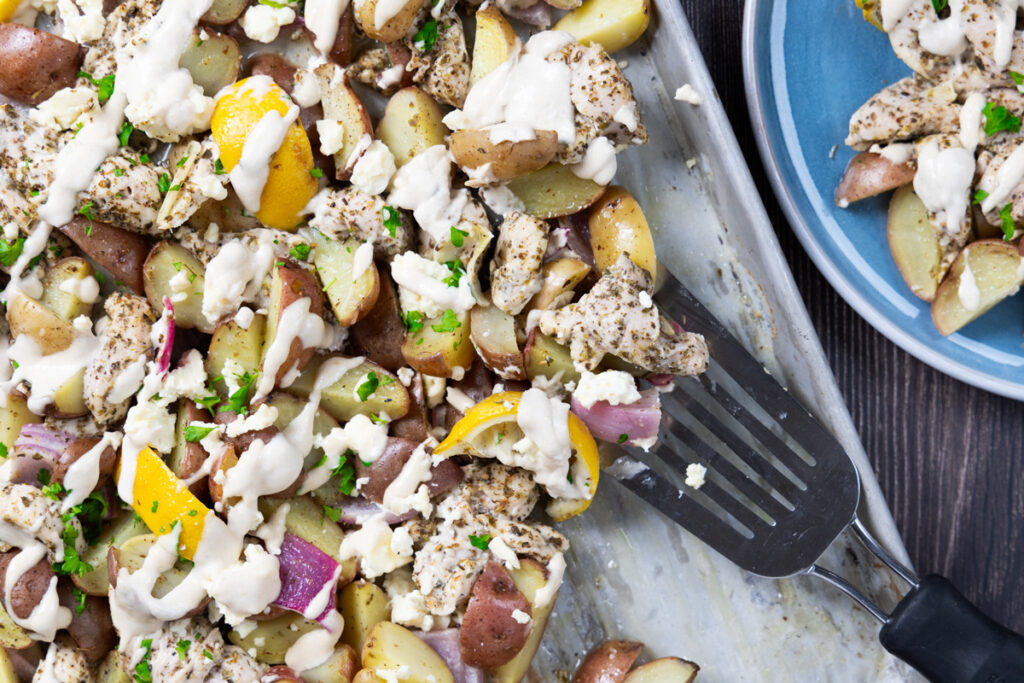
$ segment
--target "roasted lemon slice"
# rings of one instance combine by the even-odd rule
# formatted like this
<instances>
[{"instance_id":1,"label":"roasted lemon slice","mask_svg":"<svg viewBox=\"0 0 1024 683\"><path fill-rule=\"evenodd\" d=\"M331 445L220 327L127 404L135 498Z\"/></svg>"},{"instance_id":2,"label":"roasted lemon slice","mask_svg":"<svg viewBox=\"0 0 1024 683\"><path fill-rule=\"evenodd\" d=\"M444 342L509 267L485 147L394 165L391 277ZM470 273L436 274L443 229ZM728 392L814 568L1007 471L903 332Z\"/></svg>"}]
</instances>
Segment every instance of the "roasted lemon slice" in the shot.
<instances>
[{"instance_id":1,"label":"roasted lemon slice","mask_svg":"<svg viewBox=\"0 0 1024 683\"><path fill-rule=\"evenodd\" d=\"M524 441L524 432L516 421L523 392L504 392L489 397L473 406L454 426L443 442L434 450L435 454L449 456L460 454L467 454L482 458L493 458L507 464L528 468L530 443ZM553 497L546 509L549 515L559 522L581 513L588 507L596 491L599 478L599 455L595 441L581 419L569 411L568 416L568 432L572 451L567 478L576 490L585 493L583 497Z\"/></svg>"}]
</instances>

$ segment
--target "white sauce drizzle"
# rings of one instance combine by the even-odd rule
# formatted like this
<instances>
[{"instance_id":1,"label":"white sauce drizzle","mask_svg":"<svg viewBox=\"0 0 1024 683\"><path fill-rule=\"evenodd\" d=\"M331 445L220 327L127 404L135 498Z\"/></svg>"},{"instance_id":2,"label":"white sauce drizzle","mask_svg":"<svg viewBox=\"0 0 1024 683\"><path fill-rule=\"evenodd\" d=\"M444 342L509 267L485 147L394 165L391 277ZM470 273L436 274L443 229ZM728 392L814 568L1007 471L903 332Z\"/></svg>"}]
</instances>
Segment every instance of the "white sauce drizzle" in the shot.
<instances>
[{"instance_id":1,"label":"white sauce drizzle","mask_svg":"<svg viewBox=\"0 0 1024 683\"><path fill-rule=\"evenodd\" d=\"M330 51L334 44L339 26L340 19L349 4L349 0L306 0L304 13L305 24L315 34L314 46L324 57Z\"/></svg>"},{"instance_id":2,"label":"white sauce drizzle","mask_svg":"<svg viewBox=\"0 0 1024 683\"><path fill-rule=\"evenodd\" d=\"M921 145L918 155L918 168L913 181L914 189L928 210L936 214L936 220L949 233L954 234L958 232L962 222L966 220L970 187L973 180L975 169L974 155L969 151L960 147L939 150L938 144L933 140Z\"/></svg>"},{"instance_id":3,"label":"white sauce drizzle","mask_svg":"<svg viewBox=\"0 0 1024 683\"><path fill-rule=\"evenodd\" d=\"M275 110L267 111L246 137L238 164L229 173L230 180L239 198L248 211L255 214L260 211L262 194L268 179L270 162L283 143L291 125L298 118L300 109L292 104L284 116Z\"/></svg>"},{"instance_id":4,"label":"white sauce drizzle","mask_svg":"<svg viewBox=\"0 0 1024 683\"><path fill-rule=\"evenodd\" d=\"M982 93L974 92L967 97L961 109L959 117L960 128L959 137L961 145L967 150L973 154L981 141L984 129L982 118L982 110L986 103L986 98Z\"/></svg>"},{"instance_id":5,"label":"white sauce drizzle","mask_svg":"<svg viewBox=\"0 0 1024 683\"><path fill-rule=\"evenodd\" d=\"M563 579L566 566L563 553L559 552L552 557L547 567L549 574L548 580L544 586L536 591L534 598L534 604L536 608L541 608L546 606L551 603L556 596Z\"/></svg>"},{"instance_id":6,"label":"white sauce drizzle","mask_svg":"<svg viewBox=\"0 0 1024 683\"><path fill-rule=\"evenodd\" d=\"M959 300L965 309L969 311L976 311L980 305L980 291L974 274L970 266L969 253L969 247L963 251L964 268L961 274L957 291Z\"/></svg>"},{"instance_id":7,"label":"white sauce drizzle","mask_svg":"<svg viewBox=\"0 0 1024 683\"><path fill-rule=\"evenodd\" d=\"M304 349L319 347L331 341L333 335L328 334L331 330L326 326L322 316L310 312L311 301L310 297L302 297L289 305L282 313L276 329L276 334L265 355L256 393L255 400L265 397L274 389L278 372L289 359L293 342L298 339ZM285 381L281 386L288 386Z\"/></svg>"},{"instance_id":8,"label":"white sauce drizzle","mask_svg":"<svg viewBox=\"0 0 1024 683\"><path fill-rule=\"evenodd\" d=\"M468 191L461 189L453 192L451 186L451 172L452 158L445 145L435 145L421 152L399 169L393 178L388 203L412 211L419 226L431 235L436 243L440 244L450 240L450 227L459 223L463 210L469 199Z\"/></svg>"},{"instance_id":9,"label":"white sauce drizzle","mask_svg":"<svg viewBox=\"0 0 1024 683\"><path fill-rule=\"evenodd\" d=\"M983 199L981 205L983 211L987 213L997 209L1007 202L1015 189L1024 179L1024 145L1019 145L1006 159L993 176L989 175L982 178L981 188L989 192L988 196Z\"/></svg>"},{"instance_id":10,"label":"white sauce drizzle","mask_svg":"<svg viewBox=\"0 0 1024 683\"><path fill-rule=\"evenodd\" d=\"M63 485L67 493L61 505L61 512L65 513L73 507L86 499L96 486L99 479L99 467L102 454L108 447L116 450L120 445L123 435L119 432L105 432L99 442L77 460L68 467L63 480Z\"/></svg>"},{"instance_id":11,"label":"white sauce drizzle","mask_svg":"<svg viewBox=\"0 0 1024 683\"><path fill-rule=\"evenodd\" d=\"M592 180L600 185L608 185L612 180L617 170L616 151L615 147L607 137L599 137L589 143L584 158L581 162L570 166L571 170L578 177Z\"/></svg>"},{"instance_id":12,"label":"white sauce drizzle","mask_svg":"<svg viewBox=\"0 0 1024 683\"><path fill-rule=\"evenodd\" d=\"M53 641L58 630L67 627L71 620L70 609L60 606L56 588L57 584L57 576L52 578L42 599L33 609L29 616L23 619L16 615L11 605L10 596L14 587L24 573L30 569L47 555L46 546L35 538L33 534L9 523L0 521L0 542L22 549L8 564L4 586L4 606L7 613L16 624L27 630L34 639L49 642Z\"/></svg>"},{"instance_id":13,"label":"white sauce drizzle","mask_svg":"<svg viewBox=\"0 0 1024 683\"><path fill-rule=\"evenodd\" d=\"M557 498L578 498L583 496L577 486L568 482L571 447L568 428L569 406L556 398L552 400L543 390L532 388L524 392L519 402L516 418L517 423L524 433L524 439L513 445L507 458L498 458L506 465L523 467L534 472L536 482L544 486L550 495Z\"/></svg>"}]
</instances>

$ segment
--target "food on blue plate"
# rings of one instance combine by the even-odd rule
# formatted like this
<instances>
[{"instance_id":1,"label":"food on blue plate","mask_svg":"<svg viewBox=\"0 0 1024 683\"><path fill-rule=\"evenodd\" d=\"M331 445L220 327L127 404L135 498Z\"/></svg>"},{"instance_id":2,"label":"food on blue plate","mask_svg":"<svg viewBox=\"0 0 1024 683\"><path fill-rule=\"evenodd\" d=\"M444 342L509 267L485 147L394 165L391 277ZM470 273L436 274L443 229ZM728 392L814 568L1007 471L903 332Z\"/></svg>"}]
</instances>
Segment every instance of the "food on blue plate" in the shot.
<instances>
[{"instance_id":1,"label":"food on blue plate","mask_svg":"<svg viewBox=\"0 0 1024 683\"><path fill-rule=\"evenodd\" d=\"M1017 227L1024 219L1024 145L1019 134L1024 107L1024 44L1014 10L999 3L975 0L947 4L923 0L856 0L866 19L888 35L893 52L915 73L883 88L852 115L846 144L859 152L851 161L836 191L836 203L844 208L857 201L899 188L890 202L888 225L889 244L899 270L913 294L932 304L932 317L939 332L947 336L980 317L1000 301L1017 293L1024 276L1019 249L1022 231ZM985 276L980 278L967 254L973 249ZM1004 240L1003 248L993 251L992 238Z\"/></svg>"},{"instance_id":2,"label":"food on blue plate","mask_svg":"<svg viewBox=\"0 0 1024 683\"><path fill-rule=\"evenodd\" d=\"M612 51L639 39L650 19L648 3L562 0L530 5L385 0L276 2L230 0L0 1L0 303L0 663L0 680L143 682L174 681L522 681L539 648L569 562L569 540L555 527L593 504L601 475L597 440L649 448L657 438L664 373L699 375L709 362L706 342L661 313L653 297L658 268L650 225L630 192L612 184L618 154L649 140L636 98ZM613 658L628 680L677 680L689 671L680 660L657 660L631 671L638 649ZM562 28L519 39L507 17L550 26L559 11ZM467 44L466 22L476 22L477 43Z\"/></svg>"}]
</instances>

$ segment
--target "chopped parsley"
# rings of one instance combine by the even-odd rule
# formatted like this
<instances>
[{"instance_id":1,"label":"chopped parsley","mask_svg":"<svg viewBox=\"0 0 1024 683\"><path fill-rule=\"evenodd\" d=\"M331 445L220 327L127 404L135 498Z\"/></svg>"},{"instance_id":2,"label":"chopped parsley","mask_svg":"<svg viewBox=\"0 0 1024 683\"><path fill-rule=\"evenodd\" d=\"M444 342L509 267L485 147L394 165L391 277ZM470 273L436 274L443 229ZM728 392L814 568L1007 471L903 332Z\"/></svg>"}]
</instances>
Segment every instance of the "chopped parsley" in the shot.
<instances>
[{"instance_id":1,"label":"chopped parsley","mask_svg":"<svg viewBox=\"0 0 1024 683\"><path fill-rule=\"evenodd\" d=\"M451 226L450 230L452 244L457 247L461 247L464 246L464 238L468 236L468 232L457 229L455 226Z\"/></svg>"},{"instance_id":2,"label":"chopped parsley","mask_svg":"<svg viewBox=\"0 0 1024 683\"><path fill-rule=\"evenodd\" d=\"M83 206L78 209L78 213L86 218L91 221L95 221L96 219L92 211L92 207L94 206L94 201L88 201Z\"/></svg>"},{"instance_id":3,"label":"chopped parsley","mask_svg":"<svg viewBox=\"0 0 1024 683\"><path fill-rule=\"evenodd\" d=\"M65 545L63 560L52 564L52 568L55 573L65 575L77 574L82 575L92 571L93 567L81 559L77 551L75 542L79 534L78 530L72 523L71 513L66 513L62 518L65 524L62 534L62 539Z\"/></svg>"},{"instance_id":4,"label":"chopped parsley","mask_svg":"<svg viewBox=\"0 0 1024 683\"><path fill-rule=\"evenodd\" d=\"M982 204L980 203L989 196L988 192L982 189L978 189L975 193L973 197L972 204Z\"/></svg>"},{"instance_id":5,"label":"chopped parsley","mask_svg":"<svg viewBox=\"0 0 1024 683\"><path fill-rule=\"evenodd\" d=\"M432 19L426 22L420 30L413 36L413 46L418 50L422 52L429 52L433 50L438 36L438 22Z\"/></svg>"},{"instance_id":6,"label":"chopped parsley","mask_svg":"<svg viewBox=\"0 0 1024 683\"><path fill-rule=\"evenodd\" d=\"M350 456L354 456L353 452L349 448L341 457L338 464L332 471L332 476L336 475L339 477L338 490L345 495L351 495L355 488L355 475L354 468L350 461Z\"/></svg>"},{"instance_id":7,"label":"chopped parsley","mask_svg":"<svg viewBox=\"0 0 1024 683\"><path fill-rule=\"evenodd\" d=\"M462 325L457 316L452 309L446 309L443 314L439 323L431 326L432 330L439 333L444 333L453 332Z\"/></svg>"},{"instance_id":8,"label":"chopped parsley","mask_svg":"<svg viewBox=\"0 0 1024 683\"><path fill-rule=\"evenodd\" d=\"M75 603L75 610L76 614L81 615L85 608L86 594L76 587L73 588L73 592Z\"/></svg>"},{"instance_id":9,"label":"chopped parsley","mask_svg":"<svg viewBox=\"0 0 1024 683\"><path fill-rule=\"evenodd\" d=\"M154 500L151 507L151 513L156 513L158 509L159 501L155 500ZM174 528L174 524L172 524L171 528L173 529Z\"/></svg>"},{"instance_id":10,"label":"chopped parsley","mask_svg":"<svg viewBox=\"0 0 1024 683\"><path fill-rule=\"evenodd\" d=\"M1002 131L1019 132L1021 127L1021 118L1011 115L1004 106L995 106L990 102L986 102L982 112L985 118L985 132L988 137Z\"/></svg>"},{"instance_id":11,"label":"chopped parsley","mask_svg":"<svg viewBox=\"0 0 1024 683\"><path fill-rule=\"evenodd\" d=\"M221 159L217 158L214 163L214 169L216 175L224 175L226 172Z\"/></svg>"},{"instance_id":12,"label":"chopped parsley","mask_svg":"<svg viewBox=\"0 0 1024 683\"><path fill-rule=\"evenodd\" d=\"M221 412L230 410L239 415L244 414L247 410L252 390L258 376L258 372L248 372L235 375L239 382L239 388L228 397L227 405L222 405L219 410Z\"/></svg>"},{"instance_id":13,"label":"chopped parsley","mask_svg":"<svg viewBox=\"0 0 1024 683\"><path fill-rule=\"evenodd\" d=\"M152 639L147 638L141 641L140 645L145 651L144 655L135 667L133 676L135 683L152 683L152 677L149 662L149 658L151 653L152 643Z\"/></svg>"},{"instance_id":14,"label":"chopped parsley","mask_svg":"<svg viewBox=\"0 0 1024 683\"><path fill-rule=\"evenodd\" d=\"M212 660L214 657L212 653L208 649L204 649L203 652L203 656L207 658Z\"/></svg>"},{"instance_id":15,"label":"chopped parsley","mask_svg":"<svg viewBox=\"0 0 1024 683\"><path fill-rule=\"evenodd\" d=\"M127 145L134 128L128 121L123 121L118 137L119 142L122 147ZM144 163L148 162L148 155L142 155L140 158L140 163ZM145 161L143 161L143 157L145 157Z\"/></svg>"},{"instance_id":16,"label":"chopped parsley","mask_svg":"<svg viewBox=\"0 0 1024 683\"><path fill-rule=\"evenodd\" d=\"M25 241L25 237L18 237L13 243L6 243L0 239L0 263L8 267L13 266L22 253Z\"/></svg>"},{"instance_id":17,"label":"chopped parsley","mask_svg":"<svg viewBox=\"0 0 1024 683\"><path fill-rule=\"evenodd\" d=\"M103 104L109 99L113 92L115 81L115 74L110 74L99 79L94 78L90 73L83 71L79 71L77 76L87 80L97 87L97 97L99 104Z\"/></svg>"},{"instance_id":18,"label":"chopped parsley","mask_svg":"<svg viewBox=\"0 0 1024 683\"><path fill-rule=\"evenodd\" d=\"M199 442L213 431L216 427L212 427L190 424L184 427L184 437L187 442Z\"/></svg>"},{"instance_id":19,"label":"chopped parsley","mask_svg":"<svg viewBox=\"0 0 1024 683\"><path fill-rule=\"evenodd\" d=\"M413 310L406 313L403 317L403 324L409 332L414 334L424 327L424 314L419 311Z\"/></svg>"},{"instance_id":20,"label":"chopped parsley","mask_svg":"<svg viewBox=\"0 0 1024 683\"><path fill-rule=\"evenodd\" d=\"M384 227L388 230L390 237L395 237L397 229L401 223L400 215L397 209L389 205L385 205L382 210L383 221Z\"/></svg>"},{"instance_id":21,"label":"chopped parsley","mask_svg":"<svg viewBox=\"0 0 1024 683\"><path fill-rule=\"evenodd\" d=\"M159 176L158 181L158 188L161 194L166 194L170 189L170 184L171 178L168 173L164 172Z\"/></svg>"},{"instance_id":22,"label":"chopped parsley","mask_svg":"<svg viewBox=\"0 0 1024 683\"><path fill-rule=\"evenodd\" d=\"M450 287L456 288L458 287L463 274L466 272L462 263L461 260L447 261L443 264L450 270L452 274L442 280L444 283Z\"/></svg>"},{"instance_id":23,"label":"chopped parsley","mask_svg":"<svg viewBox=\"0 0 1024 683\"><path fill-rule=\"evenodd\" d=\"M386 424L390 421L385 417L381 417L374 413L370 413L369 416L371 423L376 424Z\"/></svg>"},{"instance_id":24,"label":"chopped parsley","mask_svg":"<svg viewBox=\"0 0 1024 683\"><path fill-rule=\"evenodd\" d=\"M1004 236L1004 240L1009 241L1012 239L1016 228L1012 215L1012 203L1008 203L999 210L999 215L1001 226Z\"/></svg>"},{"instance_id":25,"label":"chopped parsley","mask_svg":"<svg viewBox=\"0 0 1024 683\"><path fill-rule=\"evenodd\" d=\"M1010 71L1009 74L1014 83L1019 86L1024 85L1024 74L1014 71Z\"/></svg>"},{"instance_id":26,"label":"chopped parsley","mask_svg":"<svg viewBox=\"0 0 1024 683\"><path fill-rule=\"evenodd\" d=\"M361 402L365 402L376 390L380 383L376 373L372 371L368 373L366 380L357 387L356 392Z\"/></svg>"},{"instance_id":27,"label":"chopped parsley","mask_svg":"<svg viewBox=\"0 0 1024 683\"><path fill-rule=\"evenodd\" d=\"M323 505L323 514L332 521L336 523L340 521L342 510L339 508L335 508L327 505Z\"/></svg>"},{"instance_id":28,"label":"chopped parsley","mask_svg":"<svg viewBox=\"0 0 1024 683\"><path fill-rule=\"evenodd\" d=\"M0 443L0 458L7 458L8 456L8 448L6 444Z\"/></svg>"},{"instance_id":29,"label":"chopped parsley","mask_svg":"<svg viewBox=\"0 0 1024 683\"><path fill-rule=\"evenodd\" d=\"M174 649L182 660L186 660L189 647L192 641L183 639L184 640L179 640Z\"/></svg>"},{"instance_id":30,"label":"chopped parsley","mask_svg":"<svg viewBox=\"0 0 1024 683\"><path fill-rule=\"evenodd\" d=\"M935 9L936 14L941 13L947 6L949 0L931 0L933 8Z\"/></svg>"},{"instance_id":31,"label":"chopped parsley","mask_svg":"<svg viewBox=\"0 0 1024 683\"><path fill-rule=\"evenodd\" d=\"M183 157L177 161L176 166L178 168L182 168L187 163L188 157L189 156L185 156Z\"/></svg>"},{"instance_id":32,"label":"chopped parsley","mask_svg":"<svg viewBox=\"0 0 1024 683\"><path fill-rule=\"evenodd\" d=\"M617 439L617 443L622 444L629 440L629 435L625 433L621 433Z\"/></svg>"},{"instance_id":33,"label":"chopped parsley","mask_svg":"<svg viewBox=\"0 0 1024 683\"><path fill-rule=\"evenodd\" d=\"M299 260L307 260L310 254L311 249L309 245L304 243L300 243L290 249L289 254L293 257Z\"/></svg>"},{"instance_id":34,"label":"chopped parsley","mask_svg":"<svg viewBox=\"0 0 1024 683\"><path fill-rule=\"evenodd\" d=\"M487 550L491 539L491 534L482 534L480 535L470 535L469 538L471 545L482 550Z\"/></svg>"},{"instance_id":35,"label":"chopped parsley","mask_svg":"<svg viewBox=\"0 0 1024 683\"><path fill-rule=\"evenodd\" d=\"M207 391L211 391L211 395L195 399L195 403L207 410L212 411L217 404L220 403L220 397L207 386Z\"/></svg>"},{"instance_id":36,"label":"chopped parsley","mask_svg":"<svg viewBox=\"0 0 1024 683\"><path fill-rule=\"evenodd\" d=\"M117 177L122 177L126 174L125 173L124 169L120 168L115 168L114 171L114 176Z\"/></svg>"},{"instance_id":37,"label":"chopped parsley","mask_svg":"<svg viewBox=\"0 0 1024 683\"><path fill-rule=\"evenodd\" d=\"M309 173L314 179L319 179L323 177L323 171L319 168L313 168Z\"/></svg>"}]
</instances>

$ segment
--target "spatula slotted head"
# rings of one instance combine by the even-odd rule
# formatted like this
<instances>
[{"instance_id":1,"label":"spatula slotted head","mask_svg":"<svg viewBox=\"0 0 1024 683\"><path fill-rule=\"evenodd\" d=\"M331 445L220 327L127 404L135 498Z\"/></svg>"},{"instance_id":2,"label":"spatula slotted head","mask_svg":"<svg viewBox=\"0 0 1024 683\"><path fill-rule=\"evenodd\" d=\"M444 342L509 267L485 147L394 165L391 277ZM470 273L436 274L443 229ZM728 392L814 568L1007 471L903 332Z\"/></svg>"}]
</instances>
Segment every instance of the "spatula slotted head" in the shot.
<instances>
[{"instance_id":1,"label":"spatula slotted head","mask_svg":"<svg viewBox=\"0 0 1024 683\"><path fill-rule=\"evenodd\" d=\"M687 330L705 335L713 357L708 372L698 378L677 378L674 391L662 394L663 418L659 442L647 456L631 448L648 467L631 466L623 461L608 469L624 485L743 569L762 576L776 578L805 572L854 518L861 490L856 468L837 440L730 335L683 286L671 278L656 298L661 309L673 320L683 320ZM698 463L707 468L706 482L697 489L681 483L688 464Z\"/></svg>"}]
</instances>

